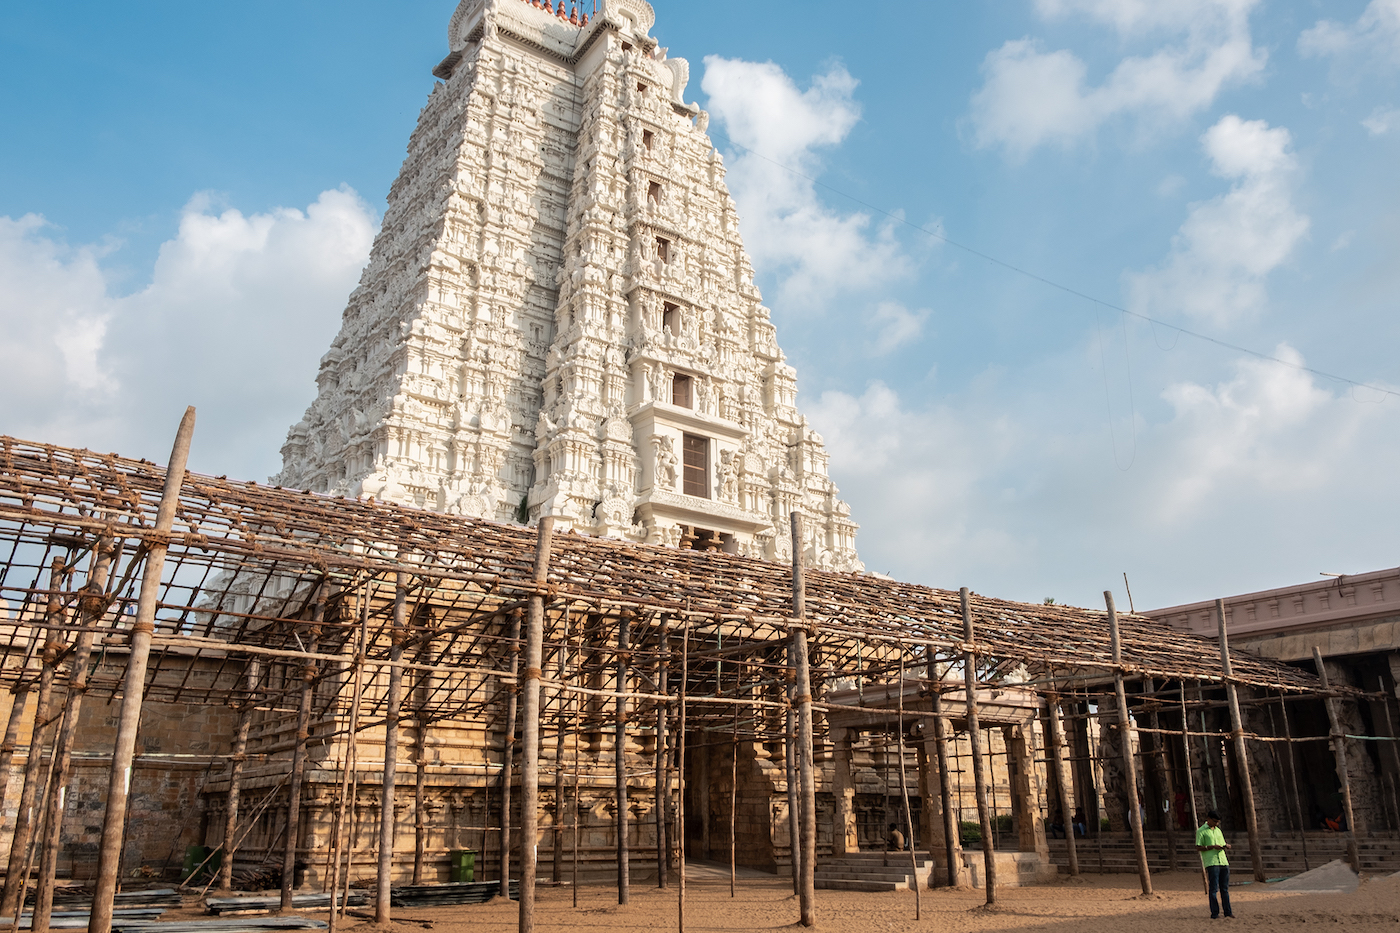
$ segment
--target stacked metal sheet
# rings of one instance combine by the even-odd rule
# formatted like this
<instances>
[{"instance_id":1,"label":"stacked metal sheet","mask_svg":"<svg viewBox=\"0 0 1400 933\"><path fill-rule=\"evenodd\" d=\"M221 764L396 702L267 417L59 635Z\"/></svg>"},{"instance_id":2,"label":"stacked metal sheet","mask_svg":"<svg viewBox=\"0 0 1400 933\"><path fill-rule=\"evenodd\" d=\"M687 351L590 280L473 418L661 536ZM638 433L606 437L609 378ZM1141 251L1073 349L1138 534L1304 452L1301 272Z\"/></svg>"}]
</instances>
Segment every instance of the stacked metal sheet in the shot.
<instances>
[{"instance_id":1,"label":"stacked metal sheet","mask_svg":"<svg viewBox=\"0 0 1400 933\"><path fill-rule=\"evenodd\" d=\"M396 907L434 907L479 904L489 901L499 893L500 882L477 882L473 883L452 883L393 887L391 891L391 904ZM511 880L509 884L509 896L513 899L519 899L519 880Z\"/></svg>"}]
</instances>

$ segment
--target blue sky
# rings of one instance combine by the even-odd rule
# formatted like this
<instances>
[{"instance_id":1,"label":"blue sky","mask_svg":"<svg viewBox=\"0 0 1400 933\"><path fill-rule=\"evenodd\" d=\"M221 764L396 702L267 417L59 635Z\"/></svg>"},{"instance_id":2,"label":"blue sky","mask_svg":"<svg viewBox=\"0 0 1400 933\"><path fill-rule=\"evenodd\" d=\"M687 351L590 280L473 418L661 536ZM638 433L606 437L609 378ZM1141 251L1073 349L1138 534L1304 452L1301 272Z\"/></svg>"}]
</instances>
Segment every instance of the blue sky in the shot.
<instances>
[{"instance_id":1,"label":"blue sky","mask_svg":"<svg viewBox=\"0 0 1400 933\"><path fill-rule=\"evenodd\" d=\"M1396 564L1400 399L1310 374L1299 366L1400 390L1400 0L1176 0L1008 0L993 4L660 2L654 36L693 65L688 97L707 107L781 343L800 374L800 405L831 445L833 474L863 527L858 543L868 567L911 580L1016 598L1094 604L1128 572L1137 606L1159 606ZM444 46L452 0L404 4L300 1L218 6L156 2L7 4L0 12L0 314L0 432L163 459L183 404L200 406L196 469L259 479L277 470L281 440L313 395L316 363L334 334ZM1156 326L1025 277L915 230L922 226L1011 265L1164 323ZM1173 325L1294 363L1287 367L1181 334Z\"/></svg>"}]
</instances>

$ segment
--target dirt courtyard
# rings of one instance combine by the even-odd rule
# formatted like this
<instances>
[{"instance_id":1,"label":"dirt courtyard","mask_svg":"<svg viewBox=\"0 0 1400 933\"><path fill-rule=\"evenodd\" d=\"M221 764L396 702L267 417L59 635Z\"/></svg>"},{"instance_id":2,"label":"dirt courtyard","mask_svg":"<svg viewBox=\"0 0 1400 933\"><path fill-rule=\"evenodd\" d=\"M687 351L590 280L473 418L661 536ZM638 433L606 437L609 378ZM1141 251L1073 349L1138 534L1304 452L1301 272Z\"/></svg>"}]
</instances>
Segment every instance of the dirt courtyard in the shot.
<instances>
[{"instance_id":1,"label":"dirt courtyard","mask_svg":"<svg viewBox=\"0 0 1400 933\"><path fill-rule=\"evenodd\" d=\"M975 933L1015 930L1030 933L1166 933L1194 930L1211 923L1199 876L1181 872L1154 876L1154 898L1143 899L1135 875L1084 876L1080 882L1002 890L996 909L985 909L983 891L931 890L922 894L922 920L914 921L914 892L872 893L817 891L818 929L827 933L928 930ZM1234 928L1268 931L1315 930L1319 924L1343 926L1349 930L1393 933L1400 928L1400 876L1365 878L1358 891L1348 894L1286 893L1255 884L1231 886L1236 920L1216 922ZM537 930L576 933L644 933L677 929L676 888L660 891L653 884L633 884L631 905L618 907L614 888L594 885L579 888L579 908L572 907L572 889L540 886L537 895ZM728 882L713 875L687 883L686 932L799 929L797 904L788 882L750 874L740 880L736 898L730 898ZM466 907L394 911L400 930L430 929L435 933L502 933L517 930L517 907L513 902ZM366 924L351 928L368 933Z\"/></svg>"}]
</instances>

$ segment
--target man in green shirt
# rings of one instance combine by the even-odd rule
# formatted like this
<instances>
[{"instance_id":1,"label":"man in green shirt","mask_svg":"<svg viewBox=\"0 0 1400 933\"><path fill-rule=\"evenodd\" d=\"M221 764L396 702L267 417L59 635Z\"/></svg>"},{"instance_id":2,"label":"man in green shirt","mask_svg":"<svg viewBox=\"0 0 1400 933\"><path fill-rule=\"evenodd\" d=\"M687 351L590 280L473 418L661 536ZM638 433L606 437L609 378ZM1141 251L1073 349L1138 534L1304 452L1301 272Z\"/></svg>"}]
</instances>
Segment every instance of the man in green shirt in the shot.
<instances>
[{"instance_id":1,"label":"man in green shirt","mask_svg":"<svg viewBox=\"0 0 1400 933\"><path fill-rule=\"evenodd\" d=\"M1225 840L1222 832L1219 828L1220 819L1217 812L1211 811L1206 814L1206 825L1199 827L1196 837L1196 845L1208 878L1208 896L1212 920L1220 917L1222 905L1224 918L1233 918L1229 894L1229 865L1226 853L1231 847Z\"/></svg>"}]
</instances>

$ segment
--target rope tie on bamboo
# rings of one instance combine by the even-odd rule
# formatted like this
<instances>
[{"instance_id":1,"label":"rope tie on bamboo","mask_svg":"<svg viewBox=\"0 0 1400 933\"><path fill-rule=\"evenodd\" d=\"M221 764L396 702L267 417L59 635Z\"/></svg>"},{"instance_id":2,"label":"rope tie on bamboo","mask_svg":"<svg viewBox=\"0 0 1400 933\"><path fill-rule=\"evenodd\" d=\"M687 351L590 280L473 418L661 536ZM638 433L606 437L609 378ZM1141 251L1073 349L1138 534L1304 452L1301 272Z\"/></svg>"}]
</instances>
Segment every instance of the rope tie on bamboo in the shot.
<instances>
[{"instance_id":1,"label":"rope tie on bamboo","mask_svg":"<svg viewBox=\"0 0 1400 933\"><path fill-rule=\"evenodd\" d=\"M149 635L154 633L154 623L151 621L138 621L133 625L131 630L133 634L145 634Z\"/></svg>"},{"instance_id":2,"label":"rope tie on bamboo","mask_svg":"<svg viewBox=\"0 0 1400 933\"><path fill-rule=\"evenodd\" d=\"M805 695L800 695L793 697L790 705L800 705L813 702L813 697L809 694Z\"/></svg>"},{"instance_id":3,"label":"rope tie on bamboo","mask_svg":"<svg viewBox=\"0 0 1400 933\"><path fill-rule=\"evenodd\" d=\"M143 543L149 552L157 548L168 549L172 541L172 535L167 532L153 530L144 532L141 536Z\"/></svg>"},{"instance_id":4,"label":"rope tie on bamboo","mask_svg":"<svg viewBox=\"0 0 1400 933\"><path fill-rule=\"evenodd\" d=\"M525 680L543 680L543 673L541 669L532 667L526 669L524 673Z\"/></svg>"}]
</instances>

